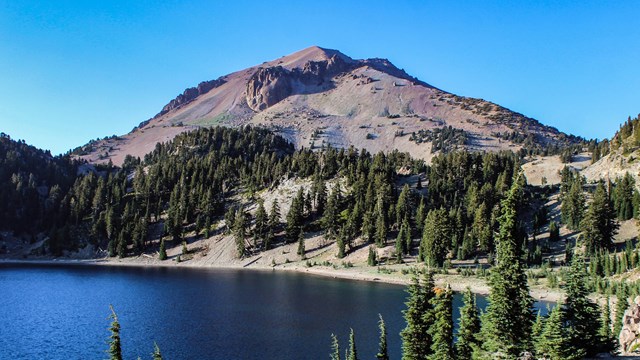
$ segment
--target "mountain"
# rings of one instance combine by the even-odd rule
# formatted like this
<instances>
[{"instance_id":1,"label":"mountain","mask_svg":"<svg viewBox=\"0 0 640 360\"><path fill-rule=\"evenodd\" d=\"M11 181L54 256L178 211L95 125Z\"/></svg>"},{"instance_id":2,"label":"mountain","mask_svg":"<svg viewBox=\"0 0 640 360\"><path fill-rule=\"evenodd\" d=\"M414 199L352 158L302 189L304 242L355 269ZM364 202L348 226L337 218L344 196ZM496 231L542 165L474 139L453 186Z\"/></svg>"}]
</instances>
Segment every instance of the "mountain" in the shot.
<instances>
[{"instance_id":1,"label":"mountain","mask_svg":"<svg viewBox=\"0 0 640 360\"><path fill-rule=\"evenodd\" d=\"M122 164L126 155L142 156L154 149L156 143L168 141L180 133L200 127L221 125L235 127L250 124L263 126L274 130L299 147L316 148L329 144L335 147L355 146L372 152L397 150L409 152L412 156L428 160L436 153L457 148L494 151L508 149L558 147L578 142L578 138L564 134L535 120L485 100L457 96L414 78L385 59L354 60L338 51L313 46L287 56L201 83L195 87L189 88L172 100L153 118L141 123L128 134L96 141L77 149L74 153L93 163L111 160L117 165Z\"/></svg>"}]
</instances>

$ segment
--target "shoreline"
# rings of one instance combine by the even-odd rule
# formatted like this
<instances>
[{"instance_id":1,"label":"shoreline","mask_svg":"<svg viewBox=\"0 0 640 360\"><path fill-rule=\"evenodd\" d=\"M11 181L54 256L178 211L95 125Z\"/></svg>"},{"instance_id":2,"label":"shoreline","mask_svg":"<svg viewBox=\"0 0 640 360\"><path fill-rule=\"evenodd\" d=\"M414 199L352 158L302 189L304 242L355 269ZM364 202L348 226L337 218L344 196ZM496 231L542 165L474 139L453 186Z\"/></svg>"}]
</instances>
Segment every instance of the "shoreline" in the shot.
<instances>
[{"instance_id":1,"label":"shoreline","mask_svg":"<svg viewBox=\"0 0 640 360\"><path fill-rule=\"evenodd\" d=\"M156 259L138 257L125 260L104 258L82 259L61 258L47 259L0 259L0 266L7 264L24 265L96 266L142 268L160 268L226 270L289 272L336 279L380 283L402 286L410 284L412 275L399 273L396 268L392 273L384 273L376 272L381 267L357 266L346 268L335 268L319 265L308 267L297 262L275 266L245 266L238 264L208 264L194 263L190 264L188 260L178 264L170 260L160 261ZM434 279L437 286L449 285L454 292L462 292L469 287L473 293L484 296L489 294L489 287L485 280L474 277L463 277L459 275L451 275L435 274ZM556 302L564 299L564 294L556 289L536 288L530 288L530 294L536 301L551 302Z\"/></svg>"}]
</instances>

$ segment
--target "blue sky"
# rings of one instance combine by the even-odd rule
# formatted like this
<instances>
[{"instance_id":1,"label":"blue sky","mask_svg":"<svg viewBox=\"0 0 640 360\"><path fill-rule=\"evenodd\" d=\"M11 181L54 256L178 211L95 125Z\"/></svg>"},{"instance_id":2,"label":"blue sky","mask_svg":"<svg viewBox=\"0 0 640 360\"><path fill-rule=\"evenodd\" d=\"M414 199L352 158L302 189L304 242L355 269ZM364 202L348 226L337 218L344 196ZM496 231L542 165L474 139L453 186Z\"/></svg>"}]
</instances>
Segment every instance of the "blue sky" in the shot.
<instances>
[{"instance_id":1,"label":"blue sky","mask_svg":"<svg viewBox=\"0 0 640 360\"><path fill-rule=\"evenodd\" d=\"M0 0L0 131L58 154L98 137L126 133L138 123L155 115L171 98L198 83L315 45L339 50L353 58L384 57L416 77L442 89L461 95L487 99L570 133L590 138L610 137L629 115L635 117L640 111L640 1L387 1L324 1L320 2L256 1L22 1Z\"/></svg>"}]
</instances>

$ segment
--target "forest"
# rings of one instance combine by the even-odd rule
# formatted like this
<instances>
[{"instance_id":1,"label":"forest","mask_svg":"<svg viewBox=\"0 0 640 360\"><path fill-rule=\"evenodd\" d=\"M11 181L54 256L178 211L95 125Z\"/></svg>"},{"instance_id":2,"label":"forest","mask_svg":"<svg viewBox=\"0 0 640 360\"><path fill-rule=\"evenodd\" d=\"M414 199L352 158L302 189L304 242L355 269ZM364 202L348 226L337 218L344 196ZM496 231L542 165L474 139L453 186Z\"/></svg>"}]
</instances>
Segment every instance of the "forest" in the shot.
<instances>
[{"instance_id":1,"label":"forest","mask_svg":"<svg viewBox=\"0 0 640 360\"><path fill-rule=\"evenodd\" d=\"M56 157L2 134L0 141L0 228L31 242L46 239L33 256L59 256L90 245L116 258L152 254L165 261L168 247L182 247L184 255L190 242L211 236L220 229L234 238L239 259L285 244L298 243L298 255L305 256L305 233L321 231L325 238L337 244L336 258L342 258L363 243L380 247L394 245L394 258L382 260L370 249L369 265L400 263L411 257L424 264L423 278L410 286L406 313L407 329L402 334L406 359L489 358L518 356L522 354L555 354L551 358L579 358L612 349L626 303L618 300L613 322L609 307L601 309L586 296L594 292L623 299L640 294L640 282L615 280L611 277L640 267L638 251L631 240L622 246L613 242L620 221L636 218L640 212L640 197L631 174L606 182L588 183L577 171L564 167L559 185L535 187L527 184L519 165L526 153L453 151L435 156L430 164L397 151L373 154L352 148L295 149L285 139L265 129L247 126L239 129L215 127L180 134L170 142L157 144L155 150L141 158L128 157L120 168L110 164L94 166L75 160L69 154ZM462 325L454 346L452 331L450 290L433 287L432 272L446 273L464 259L473 261L474 267L457 268L458 273L486 278L492 288L488 310L480 317L472 296L467 293ZM544 279L550 287L562 287L568 298L545 317L534 315L527 283ZM300 189L292 199L279 199L267 210L259 194L274 188L287 179L308 179L311 185ZM546 202L557 193L561 207L561 223L550 220ZM551 245L566 242L563 263L550 262ZM579 243L560 238L560 226L581 233ZM630 136L636 134L637 118L620 129ZM602 154L600 141L588 146ZM278 202L291 204L283 214ZM536 238L548 230L548 238Z\"/></svg>"}]
</instances>

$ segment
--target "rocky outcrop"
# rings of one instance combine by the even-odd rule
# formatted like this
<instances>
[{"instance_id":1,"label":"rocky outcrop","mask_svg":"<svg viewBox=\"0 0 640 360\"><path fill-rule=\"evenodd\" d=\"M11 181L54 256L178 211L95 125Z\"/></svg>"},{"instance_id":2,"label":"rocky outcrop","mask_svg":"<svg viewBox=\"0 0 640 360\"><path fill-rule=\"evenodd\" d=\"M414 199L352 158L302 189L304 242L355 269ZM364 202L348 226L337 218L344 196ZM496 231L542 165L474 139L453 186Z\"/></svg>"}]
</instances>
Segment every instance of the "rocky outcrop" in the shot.
<instances>
[{"instance_id":1,"label":"rocky outcrop","mask_svg":"<svg viewBox=\"0 0 640 360\"><path fill-rule=\"evenodd\" d=\"M270 107L295 93L304 93L316 91L318 87L323 87L327 88L331 86L331 79L338 74L349 71L357 66L358 62L349 62L337 55L333 55L332 57L326 60L318 61L307 61L302 68L295 68L291 70L278 66L264 68L260 67L256 71L248 80L246 90L246 100L249 107L255 111L261 111Z\"/></svg>"},{"instance_id":2,"label":"rocky outcrop","mask_svg":"<svg viewBox=\"0 0 640 360\"><path fill-rule=\"evenodd\" d=\"M255 111L261 111L277 103L291 95L292 91L292 78L289 71L278 65L277 67L259 68L250 78L247 83L246 98L248 106Z\"/></svg>"},{"instance_id":3,"label":"rocky outcrop","mask_svg":"<svg viewBox=\"0 0 640 360\"><path fill-rule=\"evenodd\" d=\"M157 114L156 117L164 114L172 110L182 106L192 101L199 96L208 92L214 88L218 87L225 83L225 81L222 77L215 80L200 82L197 87L188 88L181 94L164 106L160 113Z\"/></svg>"},{"instance_id":4,"label":"rocky outcrop","mask_svg":"<svg viewBox=\"0 0 640 360\"><path fill-rule=\"evenodd\" d=\"M622 329L619 335L619 341L621 349L623 353L640 353L640 296L638 296L625 312L622 319L623 325Z\"/></svg>"}]
</instances>

